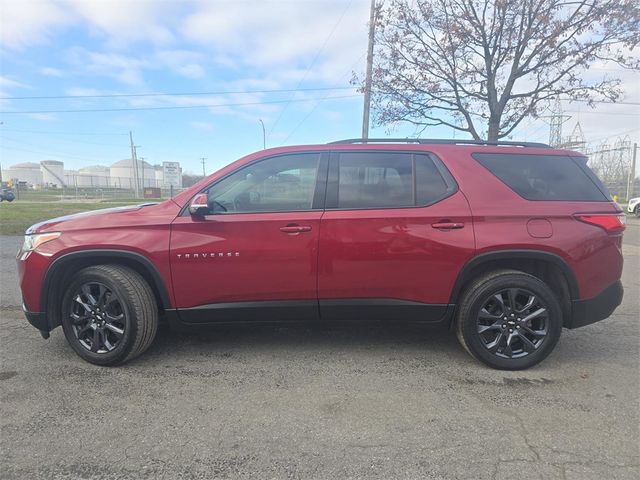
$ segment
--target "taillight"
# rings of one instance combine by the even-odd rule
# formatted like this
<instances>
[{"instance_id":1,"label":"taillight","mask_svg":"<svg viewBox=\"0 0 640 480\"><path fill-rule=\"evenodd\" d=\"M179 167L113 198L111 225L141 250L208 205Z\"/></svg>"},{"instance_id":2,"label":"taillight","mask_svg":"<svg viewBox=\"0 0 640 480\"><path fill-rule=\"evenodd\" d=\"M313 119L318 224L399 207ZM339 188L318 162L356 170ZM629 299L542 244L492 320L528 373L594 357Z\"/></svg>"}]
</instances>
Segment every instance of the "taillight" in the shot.
<instances>
[{"instance_id":1,"label":"taillight","mask_svg":"<svg viewBox=\"0 0 640 480\"><path fill-rule=\"evenodd\" d=\"M610 234L615 234L623 232L626 227L626 216L623 214L578 214L574 217L580 221L600 227Z\"/></svg>"}]
</instances>

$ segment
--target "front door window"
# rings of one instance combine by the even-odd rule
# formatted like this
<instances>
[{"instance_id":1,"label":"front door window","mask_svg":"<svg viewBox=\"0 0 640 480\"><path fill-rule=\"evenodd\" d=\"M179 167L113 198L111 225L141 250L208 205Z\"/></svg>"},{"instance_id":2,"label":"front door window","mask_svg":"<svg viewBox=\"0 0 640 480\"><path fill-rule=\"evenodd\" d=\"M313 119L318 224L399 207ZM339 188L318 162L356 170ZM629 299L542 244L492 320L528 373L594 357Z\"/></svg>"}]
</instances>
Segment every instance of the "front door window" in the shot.
<instances>
[{"instance_id":1,"label":"front door window","mask_svg":"<svg viewBox=\"0 0 640 480\"><path fill-rule=\"evenodd\" d=\"M286 155L270 158L248 166L237 171L210 187L207 192L210 214L252 213L273 212L285 212L304 211L312 209L318 168L319 153Z\"/></svg>"}]
</instances>

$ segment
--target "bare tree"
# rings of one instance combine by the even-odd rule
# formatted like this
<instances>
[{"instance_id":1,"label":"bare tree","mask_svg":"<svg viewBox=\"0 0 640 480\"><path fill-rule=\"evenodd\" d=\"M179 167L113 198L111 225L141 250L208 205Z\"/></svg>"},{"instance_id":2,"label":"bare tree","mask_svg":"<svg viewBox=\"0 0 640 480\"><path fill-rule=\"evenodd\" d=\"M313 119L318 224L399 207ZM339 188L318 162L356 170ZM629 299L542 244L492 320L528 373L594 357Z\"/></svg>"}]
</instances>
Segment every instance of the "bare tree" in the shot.
<instances>
[{"instance_id":1,"label":"bare tree","mask_svg":"<svg viewBox=\"0 0 640 480\"><path fill-rule=\"evenodd\" d=\"M589 166L603 182L607 186L611 192L617 194L624 193L627 183L631 168L632 146L629 136L619 138L611 145L606 141L591 150L585 151L589 158Z\"/></svg>"},{"instance_id":2,"label":"bare tree","mask_svg":"<svg viewBox=\"0 0 640 480\"><path fill-rule=\"evenodd\" d=\"M548 100L561 96L566 99L592 102L600 100L617 101L623 93L618 78L606 74L595 77L585 73L596 64L613 64L629 69L640 70L640 62L633 51L640 41L640 3L635 0L394 0L377 14L376 55L373 82L374 121L378 126L407 121L422 128L443 125L468 133L475 139L497 140L508 136L525 118L538 116Z\"/></svg>"}]
</instances>

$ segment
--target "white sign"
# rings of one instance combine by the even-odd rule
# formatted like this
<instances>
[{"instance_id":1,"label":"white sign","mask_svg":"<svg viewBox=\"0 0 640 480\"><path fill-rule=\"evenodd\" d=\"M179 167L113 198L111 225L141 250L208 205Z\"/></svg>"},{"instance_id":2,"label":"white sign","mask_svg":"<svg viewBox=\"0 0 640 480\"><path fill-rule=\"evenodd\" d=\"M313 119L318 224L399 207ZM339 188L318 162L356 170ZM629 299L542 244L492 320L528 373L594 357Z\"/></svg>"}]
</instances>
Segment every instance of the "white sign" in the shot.
<instances>
[{"instance_id":1,"label":"white sign","mask_svg":"<svg viewBox=\"0 0 640 480\"><path fill-rule=\"evenodd\" d=\"M182 185L180 166L179 162L163 162L162 166L163 170L163 186L166 188L171 186L180 188Z\"/></svg>"}]
</instances>

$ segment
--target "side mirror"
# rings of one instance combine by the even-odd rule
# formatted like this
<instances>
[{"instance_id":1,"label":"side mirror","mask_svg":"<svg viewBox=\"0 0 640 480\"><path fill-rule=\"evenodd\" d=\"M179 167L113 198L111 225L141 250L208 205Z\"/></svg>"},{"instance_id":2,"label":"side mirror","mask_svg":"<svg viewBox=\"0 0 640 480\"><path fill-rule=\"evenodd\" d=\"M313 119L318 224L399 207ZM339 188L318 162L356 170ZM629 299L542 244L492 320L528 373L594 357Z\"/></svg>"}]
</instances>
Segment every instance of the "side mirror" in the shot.
<instances>
[{"instance_id":1,"label":"side mirror","mask_svg":"<svg viewBox=\"0 0 640 480\"><path fill-rule=\"evenodd\" d=\"M189 206L189 211L192 216L204 216L208 214L210 210L208 203L208 197L206 193L201 193L196 195L192 201Z\"/></svg>"}]
</instances>

